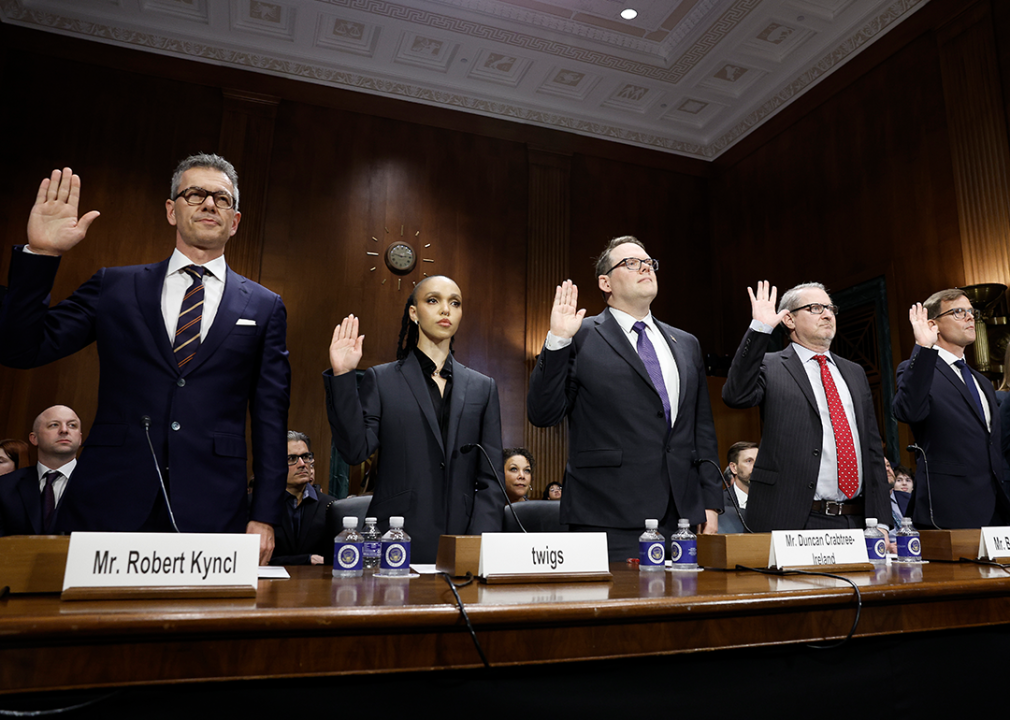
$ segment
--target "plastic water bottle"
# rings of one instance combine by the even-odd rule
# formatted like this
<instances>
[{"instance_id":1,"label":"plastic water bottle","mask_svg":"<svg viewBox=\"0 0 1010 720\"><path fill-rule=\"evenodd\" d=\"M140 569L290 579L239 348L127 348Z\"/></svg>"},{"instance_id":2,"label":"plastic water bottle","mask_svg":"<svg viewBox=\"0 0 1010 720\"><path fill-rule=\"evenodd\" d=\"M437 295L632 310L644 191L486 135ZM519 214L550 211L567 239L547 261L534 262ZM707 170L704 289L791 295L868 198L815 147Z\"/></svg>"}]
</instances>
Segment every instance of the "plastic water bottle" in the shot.
<instances>
[{"instance_id":1,"label":"plastic water bottle","mask_svg":"<svg viewBox=\"0 0 1010 720\"><path fill-rule=\"evenodd\" d=\"M670 558L673 570L692 570L697 568L697 537L690 529L690 521L681 517L678 521L678 531L671 536Z\"/></svg>"},{"instance_id":2,"label":"plastic water bottle","mask_svg":"<svg viewBox=\"0 0 1010 720\"><path fill-rule=\"evenodd\" d=\"M387 576L407 576L410 572L410 537L403 529L404 518L400 516L394 516L389 519L390 530L381 537L381 545L380 574Z\"/></svg>"},{"instance_id":3,"label":"plastic water bottle","mask_svg":"<svg viewBox=\"0 0 1010 720\"><path fill-rule=\"evenodd\" d=\"M658 521L654 519L645 519L645 532L639 537L639 570L651 572L665 570L665 538L658 531Z\"/></svg>"},{"instance_id":4,"label":"plastic water bottle","mask_svg":"<svg viewBox=\"0 0 1010 720\"><path fill-rule=\"evenodd\" d=\"M377 528L377 519L374 517L365 517L365 526L362 532L364 540L363 558L365 568L375 568L379 566L381 553L381 534Z\"/></svg>"},{"instance_id":5,"label":"plastic water bottle","mask_svg":"<svg viewBox=\"0 0 1010 720\"><path fill-rule=\"evenodd\" d=\"M903 563L918 563L922 561L921 554L921 545L919 532L913 527L911 518L902 517L902 527L896 532L897 550L897 555L896 562Z\"/></svg>"},{"instance_id":6,"label":"plastic water bottle","mask_svg":"<svg viewBox=\"0 0 1010 720\"><path fill-rule=\"evenodd\" d=\"M347 516L343 518L344 530L334 538L334 561L332 575L336 578L361 577L363 573L363 536L356 530L358 521L355 516Z\"/></svg>"},{"instance_id":7,"label":"plastic water bottle","mask_svg":"<svg viewBox=\"0 0 1010 720\"><path fill-rule=\"evenodd\" d=\"M877 518L866 517L865 521L866 527L864 534L865 542L869 561L874 564L884 564L886 561L886 543L882 533L877 526Z\"/></svg>"}]
</instances>

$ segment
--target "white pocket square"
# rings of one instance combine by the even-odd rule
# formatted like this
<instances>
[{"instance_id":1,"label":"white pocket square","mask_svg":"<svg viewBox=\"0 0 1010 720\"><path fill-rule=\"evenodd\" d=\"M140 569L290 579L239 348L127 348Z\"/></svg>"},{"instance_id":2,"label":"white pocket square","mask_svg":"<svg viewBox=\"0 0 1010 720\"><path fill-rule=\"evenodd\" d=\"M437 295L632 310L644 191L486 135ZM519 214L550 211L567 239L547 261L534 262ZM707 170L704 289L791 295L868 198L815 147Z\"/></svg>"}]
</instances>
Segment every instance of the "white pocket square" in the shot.
<instances>
[{"instance_id":1,"label":"white pocket square","mask_svg":"<svg viewBox=\"0 0 1010 720\"><path fill-rule=\"evenodd\" d=\"M257 322L253 319L249 319L239 318L236 323L237 326L256 326Z\"/></svg>"}]
</instances>

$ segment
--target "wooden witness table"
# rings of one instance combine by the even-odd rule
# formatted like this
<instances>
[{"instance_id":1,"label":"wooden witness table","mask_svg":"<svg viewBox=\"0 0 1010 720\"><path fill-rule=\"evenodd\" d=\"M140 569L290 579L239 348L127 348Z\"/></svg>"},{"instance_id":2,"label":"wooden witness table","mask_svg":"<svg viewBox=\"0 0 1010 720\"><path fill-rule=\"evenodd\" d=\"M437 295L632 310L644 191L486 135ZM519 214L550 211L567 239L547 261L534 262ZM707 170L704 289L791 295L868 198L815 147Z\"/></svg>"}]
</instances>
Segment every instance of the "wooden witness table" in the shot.
<instances>
[{"instance_id":1,"label":"wooden witness table","mask_svg":"<svg viewBox=\"0 0 1010 720\"><path fill-rule=\"evenodd\" d=\"M449 589L441 577L333 580L328 567L291 567L291 580L261 581L256 600L93 601L61 602L57 596L9 596L0 601L0 688L5 693L187 682L476 668L482 665ZM802 643L846 636L854 617L854 592L849 585L827 577L771 577L748 572L646 573L614 564L612 582L554 585L467 586L459 591L491 666L503 666L623 658ZM932 563L920 566L896 566L850 575L862 589L863 607L855 638L1010 624L1010 574L1000 568Z\"/></svg>"}]
</instances>

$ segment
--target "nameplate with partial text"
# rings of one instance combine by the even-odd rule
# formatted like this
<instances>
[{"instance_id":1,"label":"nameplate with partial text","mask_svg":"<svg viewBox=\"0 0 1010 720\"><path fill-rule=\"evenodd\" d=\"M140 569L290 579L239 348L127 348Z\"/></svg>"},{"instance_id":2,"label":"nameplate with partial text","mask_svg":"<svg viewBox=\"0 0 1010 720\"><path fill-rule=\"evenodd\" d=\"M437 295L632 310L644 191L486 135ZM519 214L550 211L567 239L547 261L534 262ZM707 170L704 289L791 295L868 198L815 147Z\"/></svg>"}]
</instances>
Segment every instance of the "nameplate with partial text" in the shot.
<instances>
[{"instance_id":1,"label":"nameplate with partial text","mask_svg":"<svg viewBox=\"0 0 1010 720\"><path fill-rule=\"evenodd\" d=\"M484 533L481 539L479 575L484 578L495 576L566 576L584 574L609 574L608 548L606 533Z\"/></svg>"},{"instance_id":2,"label":"nameplate with partial text","mask_svg":"<svg viewBox=\"0 0 1010 720\"><path fill-rule=\"evenodd\" d=\"M64 596L69 592L108 589L165 589L167 595L184 588L197 592L202 588L229 588L256 592L260 536L253 534L76 532L71 535L63 586Z\"/></svg>"},{"instance_id":3,"label":"nameplate with partial text","mask_svg":"<svg viewBox=\"0 0 1010 720\"><path fill-rule=\"evenodd\" d=\"M1010 527L1005 526L981 527L978 555L978 559L987 559L994 560L998 558L1010 558Z\"/></svg>"},{"instance_id":4,"label":"nameplate with partial text","mask_svg":"<svg viewBox=\"0 0 1010 720\"><path fill-rule=\"evenodd\" d=\"M772 531L768 566L776 568L865 564L869 562L863 531L858 529L846 529L842 530L808 530Z\"/></svg>"}]
</instances>

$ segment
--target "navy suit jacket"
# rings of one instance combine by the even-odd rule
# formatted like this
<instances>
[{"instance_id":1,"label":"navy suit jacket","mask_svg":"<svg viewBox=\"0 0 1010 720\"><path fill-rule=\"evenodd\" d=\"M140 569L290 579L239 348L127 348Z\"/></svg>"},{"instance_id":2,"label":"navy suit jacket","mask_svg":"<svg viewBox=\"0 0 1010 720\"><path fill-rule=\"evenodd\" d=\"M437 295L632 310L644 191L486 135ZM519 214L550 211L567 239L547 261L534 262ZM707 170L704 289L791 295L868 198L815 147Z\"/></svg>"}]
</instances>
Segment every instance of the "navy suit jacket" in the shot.
<instances>
[{"instance_id":1,"label":"navy suit jacket","mask_svg":"<svg viewBox=\"0 0 1010 720\"><path fill-rule=\"evenodd\" d=\"M434 563L440 535L500 532L502 524L502 492L493 472L479 450L461 455L461 446L480 442L493 462L500 464L502 456L500 408L495 380L466 367L453 358L448 430L444 444L429 390L416 356L412 353L403 361L376 366L366 370L358 390L354 372L335 377L329 369L324 374L327 408L333 441L341 456L351 465L362 462L378 449L376 488L367 515L377 517L381 531L387 530L389 516L404 516L404 529L412 538L412 562Z\"/></svg>"},{"instance_id":2,"label":"navy suit jacket","mask_svg":"<svg viewBox=\"0 0 1010 720\"><path fill-rule=\"evenodd\" d=\"M991 420L988 430L963 379L939 355L937 350L916 345L909 360L902 362L897 368L897 389L893 403L894 414L897 419L910 425L916 442L925 453L926 461L917 463L916 476L908 512L917 526L931 527L929 495L932 499L933 518L940 528L976 528L991 524L997 507L1004 513L1008 502L1002 484L1001 421L992 385L985 377L972 370L983 392L982 399L988 404ZM925 480L927 466L929 483Z\"/></svg>"},{"instance_id":3,"label":"navy suit jacket","mask_svg":"<svg viewBox=\"0 0 1010 720\"><path fill-rule=\"evenodd\" d=\"M150 434L157 460L168 482L177 525L186 532L244 532L248 520L277 524L286 480L286 432L290 374L285 343L286 317L281 297L228 269L223 297L209 334L190 363L178 369L159 305L168 261L150 265L101 269L70 297L50 309L48 301L60 258L25 254L19 246L13 252L8 293L0 310L0 332L6 338L0 349L0 363L14 368L33 368L58 360L97 341L100 362L97 411L73 476L60 503L59 530L132 531L144 526L161 491L141 417L150 417ZM246 412L251 416L256 490L250 507L246 491Z\"/></svg>"},{"instance_id":4,"label":"navy suit jacket","mask_svg":"<svg viewBox=\"0 0 1010 720\"><path fill-rule=\"evenodd\" d=\"M639 355L612 314L608 311L584 320L570 345L557 351L542 350L531 377L527 401L528 420L537 427L552 427L568 417L569 455L561 507L561 523L624 529L641 528L646 518L664 518L672 498L679 516L697 525L706 521L706 509L722 510L721 476L707 462L696 468L694 461L703 457L717 462L718 452L703 358L695 336L656 321L676 360L680 386L677 414L672 429L667 422L661 399Z\"/></svg>"},{"instance_id":5,"label":"navy suit jacket","mask_svg":"<svg viewBox=\"0 0 1010 720\"><path fill-rule=\"evenodd\" d=\"M762 439L752 474L746 515L747 523L754 532L801 529L806 526L815 494L823 439L823 430L815 396L808 376L792 345L780 352L765 354L772 335L748 329L732 362L722 394L725 403L734 409L760 406L763 423ZM833 357L852 399L860 450L866 516L875 517L886 523L891 516L889 492L881 443L871 393L865 372L860 366L833 353Z\"/></svg>"},{"instance_id":6,"label":"navy suit jacket","mask_svg":"<svg viewBox=\"0 0 1010 720\"><path fill-rule=\"evenodd\" d=\"M38 469L37 465L33 464L28 467L18 469L0 477L0 536L21 535L43 535L42 508Z\"/></svg>"}]
</instances>

